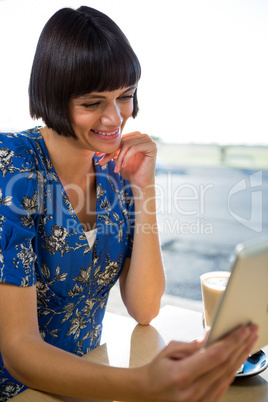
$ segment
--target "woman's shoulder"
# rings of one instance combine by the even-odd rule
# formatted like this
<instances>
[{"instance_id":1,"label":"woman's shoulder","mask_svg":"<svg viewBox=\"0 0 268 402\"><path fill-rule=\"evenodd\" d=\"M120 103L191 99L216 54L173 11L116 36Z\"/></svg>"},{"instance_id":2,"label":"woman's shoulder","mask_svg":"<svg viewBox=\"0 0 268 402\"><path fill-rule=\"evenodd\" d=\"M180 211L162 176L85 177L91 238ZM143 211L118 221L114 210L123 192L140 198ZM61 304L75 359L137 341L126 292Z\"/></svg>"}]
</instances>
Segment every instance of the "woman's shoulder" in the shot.
<instances>
[{"instance_id":1,"label":"woman's shoulder","mask_svg":"<svg viewBox=\"0 0 268 402\"><path fill-rule=\"evenodd\" d=\"M34 129L17 132L12 132L0 133L0 178L7 178L11 175L22 174L27 173L31 178L36 168L37 161L36 159L37 147L35 143L41 135L39 130Z\"/></svg>"},{"instance_id":2,"label":"woman's shoulder","mask_svg":"<svg viewBox=\"0 0 268 402\"><path fill-rule=\"evenodd\" d=\"M36 141L42 138L38 128L16 132L4 132L0 133L0 169L7 165L12 159L14 163L22 165L26 161L29 163L34 163L34 156L36 149Z\"/></svg>"},{"instance_id":3,"label":"woman's shoulder","mask_svg":"<svg viewBox=\"0 0 268 402\"><path fill-rule=\"evenodd\" d=\"M39 127L35 127L35 128L18 132L1 132L0 135L0 148L7 147L12 150L15 151L15 150L21 152L27 152L32 143L34 143L34 142L42 137L38 128Z\"/></svg>"}]
</instances>

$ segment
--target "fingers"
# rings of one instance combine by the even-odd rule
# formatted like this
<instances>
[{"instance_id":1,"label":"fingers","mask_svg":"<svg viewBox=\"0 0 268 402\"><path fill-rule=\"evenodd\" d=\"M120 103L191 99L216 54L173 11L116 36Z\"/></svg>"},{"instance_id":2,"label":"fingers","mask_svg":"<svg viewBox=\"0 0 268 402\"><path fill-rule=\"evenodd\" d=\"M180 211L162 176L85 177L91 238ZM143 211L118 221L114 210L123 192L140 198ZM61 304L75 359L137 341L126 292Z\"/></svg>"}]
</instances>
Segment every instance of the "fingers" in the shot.
<instances>
[{"instance_id":1,"label":"fingers","mask_svg":"<svg viewBox=\"0 0 268 402\"><path fill-rule=\"evenodd\" d=\"M185 364L185 368L186 372L192 373L192 380L204 374L209 371L213 371L217 367L225 362L229 361L234 353L242 353L243 350L244 355L249 352L247 340L250 344L254 338L255 339L257 330L256 326L251 326L249 327L243 327L238 329L227 336L221 340L217 342L205 349L196 357L189 358Z\"/></svg>"},{"instance_id":2,"label":"fingers","mask_svg":"<svg viewBox=\"0 0 268 402\"><path fill-rule=\"evenodd\" d=\"M196 399L202 401L203 396L206 395L209 389L213 396L219 392L219 385L223 388L228 387L231 376L234 376L235 372L238 368L240 363L241 354L245 354L249 349L249 345L252 341L252 337L255 338L255 332L248 327L244 327L235 331L222 340L181 361L180 369L181 371L179 383L184 385L184 394L190 400L193 395L195 395Z\"/></svg>"},{"instance_id":3,"label":"fingers","mask_svg":"<svg viewBox=\"0 0 268 402\"><path fill-rule=\"evenodd\" d=\"M243 344L237 345L237 347L235 351L229 359L233 365L235 373L245 361L248 357L252 349L258 338L257 331L258 331L258 327L256 325L252 325L250 328L251 332L249 337L245 340Z\"/></svg>"},{"instance_id":4,"label":"fingers","mask_svg":"<svg viewBox=\"0 0 268 402\"><path fill-rule=\"evenodd\" d=\"M163 354L165 354L165 356L175 360L181 359L194 353L195 353L201 349L202 345L202 343L195 341L191 343L187 343L174 341L171 341L163 351Z\"/></svg>"},{"instance_id":5,"label":"fingers","mask_svg":"<svg viewBox=\"0 0 268 402\"><path fill-rule=\"evenodd\" d=\"M247 358L249 353L257 339L256 331L258 330L256 326L247 327L241 328L230 335L223 340L212 346L200 353L202 359L206 355L208 355L207 363L203 360L203 366L205 370L208 369L203 375L199 375L195 380L189 380L189 375L184 372L189 382L189 386L185 393L187 397L191 398L191 394L196 396L198 401L218 401L226 391L234 379L237 371L241 365ZM211 356L214 356L215 365L211 365ZM230 342L234 342L231 348L230 346ZM191 381L194 385L190 387ZM187 362L192 358L190 357ZM211 350L212 352L210 357Z\"/></svg>"},{"instance_id":6,"label":"fingers","mask_svg":"<svg viewBox=\"0 0 268 402\"><path fill-rule=\"evenodd\" d=\"M123 168L125 168L128 164L130 159L135 155L139 153L144 156L154 158L156 155L156 145L148 135L144 134L136 133L136 135L130 135L122 138L121 148L116 160L116 167L115 171L118 172Z\"/></svg>"},{"instance_id":7,"label":"fingers","mask_svg":"<svg viewBox=\"0 0 268 402\"><path fill-rule=\"evenodd\" d=\"M244 343L243 346L238 348L228 360L228 361L222 364L220 368L214 370L215 374L214 376L209 373L207 375L207 379L210 383L208 390L204 393L200 399L200 401L206 402L219 401L232 383L238 370L248 357L249 353L257 338L254 331L253 331L249 337ZM201 377L200 381L204 382L207 380L203 377Z\"/></svg>"},{"instance_id":8,"label":"fingers","mask_svg":"<svg viewBox=\"0 0 268 402\"><path fill-rule=\"evenodd\" d=\"M100 159L98 163L100 164L98 165L104 165L110 161L111 160L115 158L116 158L117 154L118 154L119 150L118 150L114 152L109 154L97 153L96 151L95 155L97 156L101 156L104 155L102 159Z\"/></svg>"},{"instance_id":9,"label":"fingers","mask_svg":"<svg viewBox=\"0 0 268 402\"><path fill-rule=\"evenodd\" d=\"M202 402L212 402L219 401L234 379L237 370L247 357L257 338L257 327L253 325L252 326L240 328L230 334L223 339L210 346L206 349L202 348L202 342L198 342L186 343L173 341L151 362L149 371L150 375L150 385L152 394L161 395L158 400L174 400ZM151 381L152 378L158 378L158 381Z\"/></svg>"},{"instance_id":10,"label":"fingers","mask_svg":"<svg viewBox=\"0 0 268 402\"><path fill-rule=\"evenodd\" d=\"M127 166L129 159L139 152L147 156L155 157L156 153L156 145L150 137L146 134L142 134L138 132L134 132L126 134L122 137L122 140L120 145L120 149L110 154L95 153L98 156L104 155L104 156L99 162L100 165L103 165L109 161L114 158L116 167L115 168L115 172L120 172L121 168Z\"/></svg>"}]
</instances>

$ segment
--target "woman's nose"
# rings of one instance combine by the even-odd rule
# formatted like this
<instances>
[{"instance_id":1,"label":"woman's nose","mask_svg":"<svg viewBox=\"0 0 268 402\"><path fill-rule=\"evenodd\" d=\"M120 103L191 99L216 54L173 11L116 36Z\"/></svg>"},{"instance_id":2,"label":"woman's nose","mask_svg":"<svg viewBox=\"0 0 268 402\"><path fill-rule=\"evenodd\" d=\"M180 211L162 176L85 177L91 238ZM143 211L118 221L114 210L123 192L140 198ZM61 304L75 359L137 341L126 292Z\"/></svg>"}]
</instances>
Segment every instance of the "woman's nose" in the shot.
<instances>
[{"instance_id":1,"label":"woman's nose","mask_svg":"<svg viewBox=\"0 0 268 402\"><path fill-rule=\"evenodd\" d=\"M109 104L105 109L101 117L101 123L107 126L117 127L121 126L122 122L123 122L123 118L122 118L120 109L116 103L114 104Z\"/></svg>"}]
</instances>

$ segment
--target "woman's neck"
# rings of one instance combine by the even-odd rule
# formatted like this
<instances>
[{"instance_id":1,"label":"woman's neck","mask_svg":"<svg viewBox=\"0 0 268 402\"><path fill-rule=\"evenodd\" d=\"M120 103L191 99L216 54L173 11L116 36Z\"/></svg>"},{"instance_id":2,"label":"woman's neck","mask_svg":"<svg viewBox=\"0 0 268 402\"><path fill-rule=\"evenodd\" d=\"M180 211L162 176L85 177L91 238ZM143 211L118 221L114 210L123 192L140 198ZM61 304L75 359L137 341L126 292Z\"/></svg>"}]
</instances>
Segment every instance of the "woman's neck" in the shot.
<instances>
[{"instance_id":1,"label":"woman's neck","mask_svg":"<svg viewBox=\"0 0 268 402\"><path fill-rule=\"evenodd\" d=\"M94 173L93 158L94 152L82 149L77 143L76 139L59 135L52 130L44 126L40 131L45 143L53 165L61 181L68 183L69 182L78 183L83 180L88 173Z\"/></svg>"}]
</instances>

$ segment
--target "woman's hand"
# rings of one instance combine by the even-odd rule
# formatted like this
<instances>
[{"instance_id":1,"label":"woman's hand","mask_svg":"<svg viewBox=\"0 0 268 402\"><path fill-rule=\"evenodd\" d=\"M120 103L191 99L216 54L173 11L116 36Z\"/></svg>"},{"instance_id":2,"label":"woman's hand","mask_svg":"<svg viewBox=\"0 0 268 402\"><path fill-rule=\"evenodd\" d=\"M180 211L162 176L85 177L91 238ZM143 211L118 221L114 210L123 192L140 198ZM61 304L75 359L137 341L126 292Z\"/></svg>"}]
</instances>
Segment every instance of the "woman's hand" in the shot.
<instances>
[{"instance_id":1,"label":"woman's hand","mask_svg":"<svg viewBox=\"0 0 268 402\"><path fill-rule=\"evenodd\" d=\"M100 160L99 164L103 165L113 158L115 162L115 172L120 172L121 176L130 182L131 185L143 189L154 183L155 167L156 162L157 146L149 136L145 134L141 134L140 132L133 132L122 136L122 139L120 149L111 154L107 154Z\"/></svg>"},{"instance_id":2,"label":"woman's hand","mask_svg":"<svg viewBox=\"0 0 268 402\"><path fill-rule=\"evenodd\" d=\"M144 376L145 382L144 394L145 396L149 389L150 395L145 401L150 400L162 402L180 401L189 402L214 402L220 399L234 379L236 372L247 358L257 338L257 327L253 325L249 327L243 327L233 332L220 341L212 345L205 349L197 342L190 344L178 342L172 342L149 364L143 368L147 372Z\"/></svg>"}]
</instances>

